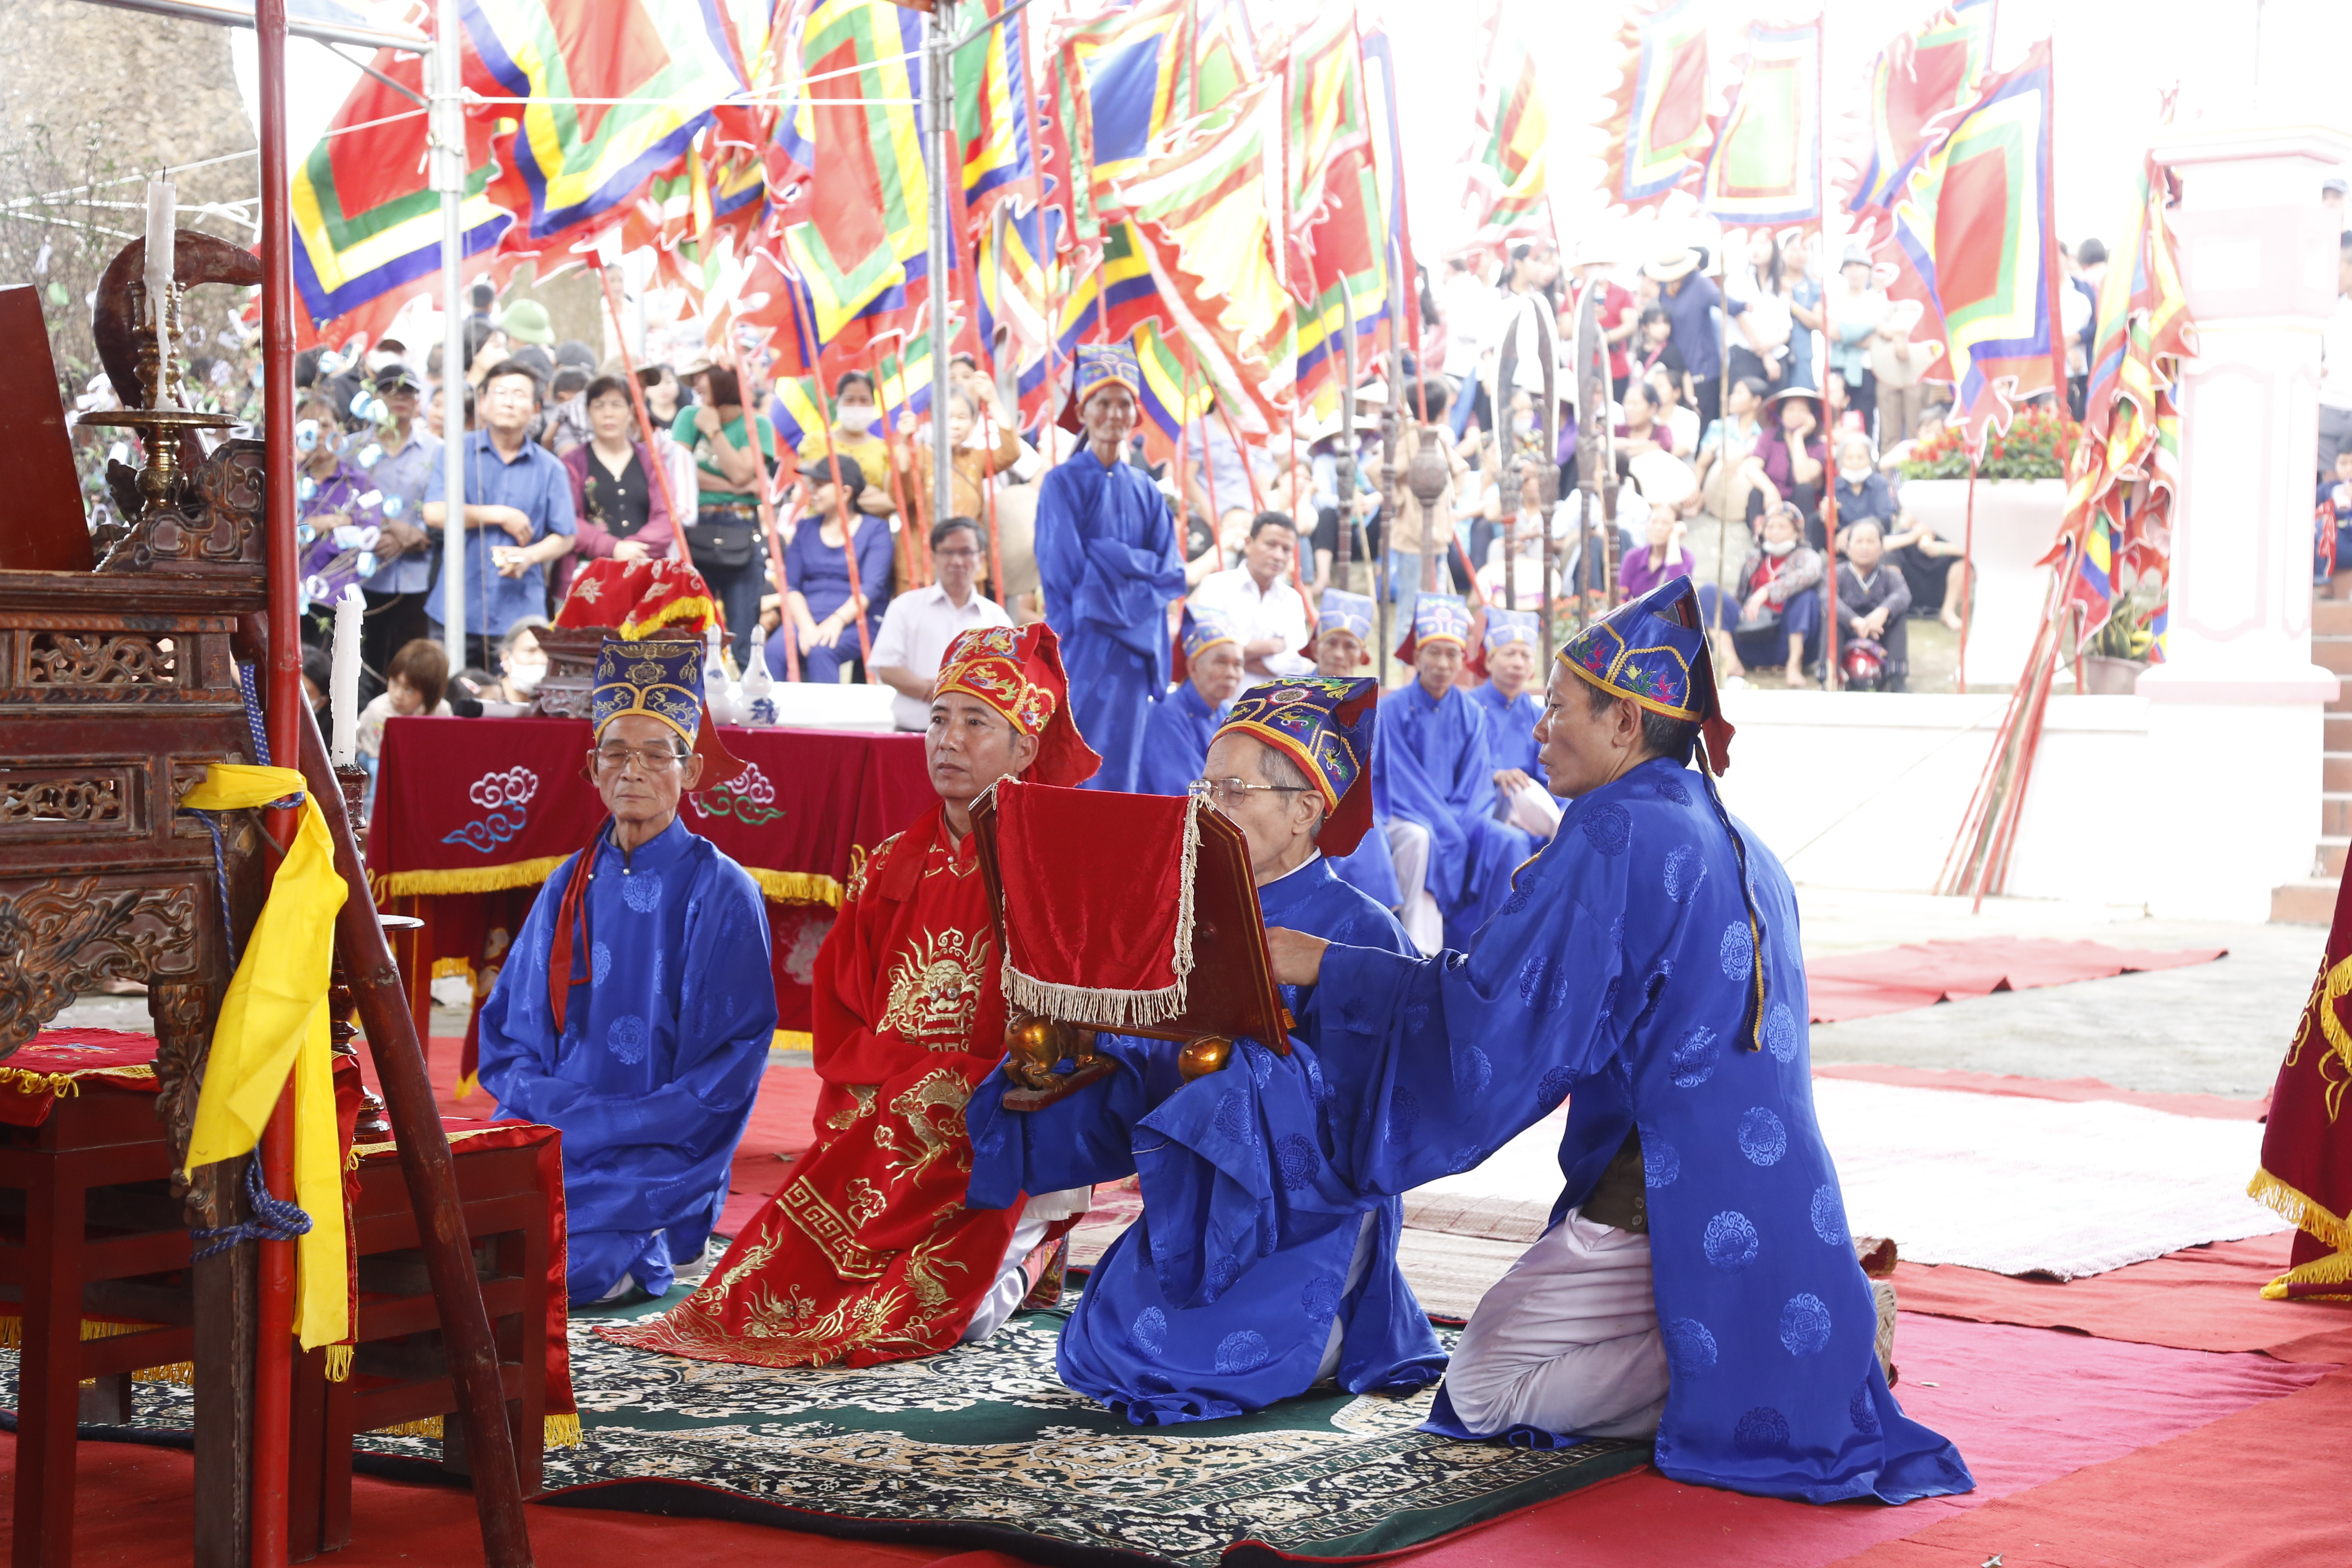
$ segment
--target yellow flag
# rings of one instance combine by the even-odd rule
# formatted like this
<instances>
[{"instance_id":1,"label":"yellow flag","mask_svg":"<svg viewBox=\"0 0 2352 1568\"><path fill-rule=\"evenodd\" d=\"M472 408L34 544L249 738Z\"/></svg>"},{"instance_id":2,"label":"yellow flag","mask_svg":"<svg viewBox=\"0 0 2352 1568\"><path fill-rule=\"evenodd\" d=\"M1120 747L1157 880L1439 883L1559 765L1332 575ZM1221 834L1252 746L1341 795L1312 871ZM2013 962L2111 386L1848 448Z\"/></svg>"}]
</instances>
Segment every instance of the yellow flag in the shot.
<instances>
[{"instance_id":1,"label":"yellow flag","mask_svg":"<svg viewBox=\"0 0 2352 1568\"><path fill-rule=\"evenodd\" d=\"M340 1342L350 1330L341 1170L331 1067L328 1005L334 921L348 891L334 868L331 840L319 805L306 795L293 843L276 874L265 907L248 937L215 1027L191 1140L188 1162L191 1170L253 1151L291 1071L295 1090L295 1201L309 1214L312 1226L299 1241L298 1333L304 1349ZM181 804L202 811L257 808L306 790L303 776L293 769L215 763Z\"/></svg>"}]
</instances>

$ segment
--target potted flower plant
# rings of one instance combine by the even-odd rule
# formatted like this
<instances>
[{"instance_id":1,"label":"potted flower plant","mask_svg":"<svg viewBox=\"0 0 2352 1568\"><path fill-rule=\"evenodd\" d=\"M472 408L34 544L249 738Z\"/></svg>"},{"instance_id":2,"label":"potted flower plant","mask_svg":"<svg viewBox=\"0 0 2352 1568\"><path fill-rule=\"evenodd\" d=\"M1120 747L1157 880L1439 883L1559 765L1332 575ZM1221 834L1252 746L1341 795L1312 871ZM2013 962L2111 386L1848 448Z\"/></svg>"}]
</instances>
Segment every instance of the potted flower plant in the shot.
<instances>
[{"instance_id":1,"label":"potted flower plant","mask_svg":"<svg viewBox=\"0 0 2352 1568\"><path fill-rule=\"evenodd\" d=\"M2048 570L2038 564L2057 535L2064 507L2066 458L2075 444L2078 427L2061 405L2040 404L2020 411L2006 430L1990 435L1976 468L1973 528L1969 525L1969 458L1961 433L1952 426L1916 446L1902 467L1901 503L1906 511L1950 542L1969 543L1973 598L1964 658L1969 685L2013 685L2021 676L2038 628Z\"/></svg>"}]
</instances>

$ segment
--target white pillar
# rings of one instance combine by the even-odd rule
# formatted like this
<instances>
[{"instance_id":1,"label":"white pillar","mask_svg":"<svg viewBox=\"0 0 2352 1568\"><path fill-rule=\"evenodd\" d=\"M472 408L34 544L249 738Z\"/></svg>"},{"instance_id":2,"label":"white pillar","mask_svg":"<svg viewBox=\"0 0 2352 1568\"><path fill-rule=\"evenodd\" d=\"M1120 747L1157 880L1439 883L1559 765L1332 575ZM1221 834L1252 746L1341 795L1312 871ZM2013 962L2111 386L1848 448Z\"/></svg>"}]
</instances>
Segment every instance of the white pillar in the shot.
<instances>
[{"instance_id":1,"label":"white pillar","mask_svg":"<svg viewBox=\"0 0 2352 1568\"><path fill-rule=\"evenodd\" d=\"M2136 689L2149 701L2151 789L2158 798L2157 841L2116 849L2153 856L2150 911L2161 917L2266 920L2271 888L2309 875L2319 827L2324 705L2338 694L2337 679L2310 661L2312 523L2320 334L2336 299L2337 235L2318 198L2320 183L2352 154L2352 135L2319 126L2221 128L2200 123L2164 132L2155 155L2182 176L2182 202L2173 214L2189 312L2197 324L2200 353L2185 365L2181 395L2180 491L2173 509L2168 660L2142 674Z\"/></svg>"}]
</instances>

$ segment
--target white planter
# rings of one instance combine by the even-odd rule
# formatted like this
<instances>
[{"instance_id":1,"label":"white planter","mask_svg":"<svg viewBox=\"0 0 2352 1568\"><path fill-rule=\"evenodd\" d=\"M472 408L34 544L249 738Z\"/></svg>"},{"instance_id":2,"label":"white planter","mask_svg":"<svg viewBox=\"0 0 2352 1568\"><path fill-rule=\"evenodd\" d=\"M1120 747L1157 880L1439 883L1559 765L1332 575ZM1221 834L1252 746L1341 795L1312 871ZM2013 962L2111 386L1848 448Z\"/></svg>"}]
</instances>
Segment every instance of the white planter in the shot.
<instances>
[{"instance_id":1,"label":"white planter","mask_svg":"<svg viewBox=\"0 0 2352 1568\"><path fill-rule=\"evenodd\" d=\"M1955 544L1969 541L1976 587L1963 662L1969 687L2014 686L2020 679L2038 630L2049 584L2049 570L2036 564L2055 542L2064 508L2064 480L1977 480L1972 536L1969 524L1968 479L1906 479L1901 488L1902 505Z\"/></svg>"}]
</instances>

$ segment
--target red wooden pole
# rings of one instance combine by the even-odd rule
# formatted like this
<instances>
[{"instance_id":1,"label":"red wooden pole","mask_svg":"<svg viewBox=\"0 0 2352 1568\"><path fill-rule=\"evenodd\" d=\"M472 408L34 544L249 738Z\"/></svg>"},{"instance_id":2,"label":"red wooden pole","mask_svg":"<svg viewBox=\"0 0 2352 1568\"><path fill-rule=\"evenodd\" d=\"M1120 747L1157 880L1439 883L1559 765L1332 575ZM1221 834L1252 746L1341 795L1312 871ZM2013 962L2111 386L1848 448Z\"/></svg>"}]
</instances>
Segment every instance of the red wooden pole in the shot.
<instances>
[{"instance_id":1,"label":"red wooden pole","mask_svg":"<svg viewBox=\"0 0 2352 1568\"><path fill-rule=\"evenodd\" d=\"M839 461L833 437L832 400L824 386L823 348L818 349L815 381L826 452L827 472L836 490L836 505L843 529L845 559L853 601L863 597L856 567L854 511L841 489ZM870 642L864 608L858 607L855 615L861 656L870 671ZM788 651L797 635L786 612L780 629L788 632ZM793 295L796 315L799 309L798 294ZM783 592L780 584L780 598Z\"/></svg>"},{"instance_id":2,"label":"red wooden pole","mask_svg":"<svg viewBox=\"0 0 2352 1568\"><path fill-rule=\"evenodd\" d=\"M628 346L617 302L610 283L608 269L600 264L597 271L624 363L625 374L650 467L672 523L677 554L680 562L691 570L693 563L685 531L691 521L679 515L667 481L667 469L658 454L649 412Z\"/></svg>"},{"instance_id":3,"label":"red wooden pole","mask_svg":"<svg viewBox=\"0 0 2352 1568\"><path fill-rule=\"evenodd\" d=\"M920 580L907 586L919 586L931 581L928 547L922 548L918 557L916 541L926 536L919 517L908 494L898 465L888 399L883 390L887 381L882 364L886 356L877 349L872 373L883 428L886 455L888 459L887 483L901 521L902 535L907 538L907 554ZM905 345L902 341L900 360L903 376ZM908 437L908 450L915 449L911 431ZM934 409L937 414L938 398L935 392Z\"/></svg>"},{"instance_id":4,"label":"red wooden pole","mask_svg":"<svg viewBox=\"0 0 2352 1568\"><path fill-rule=\"evenodd\" d=\"M286 0L257 0L255 15L258 61L264 411L267 598L270 634L266 715L272 761L281 767L299 767L302 701L295 530L297 510L294 446L295 350L286 96ZM289 1505L296 1244L290 1240L259 1242L258 1324L256 1343L251 1562L255 1568L282 1568L289 1560ZM289 1201L293 1193L293 1126L289 1082L264 1130L258 1155L270 1193ZM298 824L293 809L269 811L266 826L278 844L291 844Z\"/></svg>"},{"instance_id":5,"label":"red wooden pole","mask_svg":"<svg viewBox=\"0 0 2352 1568\"><path fill-rule=\"evenodd\" d=\"M729 366L735 372L739 394L742 397L747 437L755 462L755 513L767 544L772 574L779 590L780 631L785 634L787 680L797 683L800 678L793 629L790 623L785 564L770 492L770 479L758 437L756 420L764 418L756 388L749 383L736 347L734 318L730 302L724 331ZM822 366L816 378L822 394ZM798 295L787 286L797 305Z\"/></svg>"}]
</instances>

